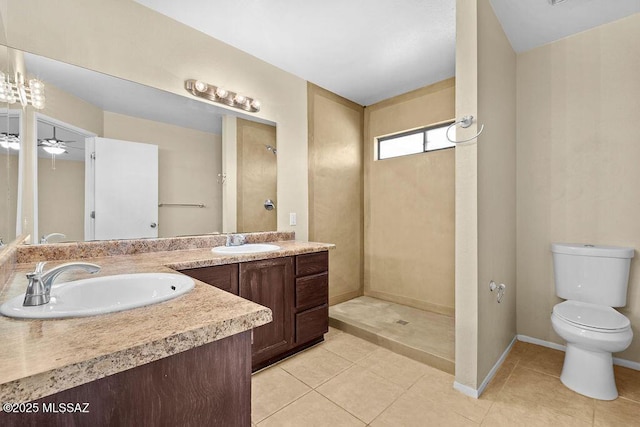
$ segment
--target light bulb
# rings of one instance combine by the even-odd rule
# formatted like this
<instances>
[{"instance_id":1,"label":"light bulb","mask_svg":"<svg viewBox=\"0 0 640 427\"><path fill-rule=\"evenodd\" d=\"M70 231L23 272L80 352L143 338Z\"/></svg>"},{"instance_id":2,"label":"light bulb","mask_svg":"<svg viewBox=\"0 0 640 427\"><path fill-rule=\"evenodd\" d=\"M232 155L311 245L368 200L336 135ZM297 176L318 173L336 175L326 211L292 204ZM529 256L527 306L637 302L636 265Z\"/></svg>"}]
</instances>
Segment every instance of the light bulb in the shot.
<instances>
[{"instance_id":1,"label":"light bulb","mask_svg":"<svg viewBox=\"0 0 640 427\"><path fill-rule=\"evenodd\" d=\"M17 151L18 150L20 149L20 143L15 141L11 142L9 142L8 145L9 148Z\"/></svg>"},{"instance_id":2,"label":"light bulb","mask_svg":"<svg viewBox=\"0 0 640 427\"><path fill-rule=\"evenodd\" d=\"M35 79L30 79L29 82L29 86L33 92L40 93L44 90L44 83L39 80Z\"/></svg>"},{"instance_id":3,"label":"light bulb","mask_svg":"<svg viewBox=\"0 0 640 427\"><path fill-rule=\"evenodd\" d=\"M203 82L198 80L198 81L195 82L195 89L199 92L205 92L208 88L208 87L207 83Z\"/></svg>"},{"instance_id":4,"label":"light bulb","mask_svg":"<svg viewBox=\"0 0 640 427\"><path fill-rule=\"evenodd\" d=\"M242 95L238 94L237 93L234 99L234 103L235 102L239 104L244 104L246 97Z\"/></svg>"},{"instance_id":5,"label":"light bulb","mask_svg":"<svg viewBox=\"0 0 640 427\"><path fill-rule=\"evenodd\" d=\"M32 102L32 106L37 109L43 109L45 106L45 98L44 96L40 96L38 99L34 99Z\"/></svg>"},{"instance_id":6,"label":"light bulb","mask_svg":"<svg viewBox=\"0 0 640 427\"><path fill-rule=\"evenodd\" d=\"M254 99L251 103L251 107L258 111L260 110L261 104L259 100Z\"/></svg>"},{"instance_id":7,"label":"light bulb","mask_svg":"<svg viewBox=\"0 0 640 427\"><path fill-rule=\"evenodd\" d=\"M225 89L221 87L218 87L215 92L217 97L224 98L228 95L228 91Z\"/></svg>"}]
</instances>

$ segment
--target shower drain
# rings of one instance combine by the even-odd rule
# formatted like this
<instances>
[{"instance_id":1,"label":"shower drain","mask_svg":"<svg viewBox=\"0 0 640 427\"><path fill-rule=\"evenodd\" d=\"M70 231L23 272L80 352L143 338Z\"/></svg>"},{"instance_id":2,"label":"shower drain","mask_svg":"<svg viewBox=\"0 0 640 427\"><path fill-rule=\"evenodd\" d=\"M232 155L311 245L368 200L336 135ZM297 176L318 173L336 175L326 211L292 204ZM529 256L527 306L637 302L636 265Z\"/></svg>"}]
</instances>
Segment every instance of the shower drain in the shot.
<instances>
[{"instance_id":1,"label":"shower drain","mask_svg":"<svg viewBox=\"0 0 640 427\"><path fill-rule=\"evenodd\" d=\"M409 322L402 320L397 320L396 323L397 323L404 326L405 324L406 326Z\"/></svg>"}]
</instances>

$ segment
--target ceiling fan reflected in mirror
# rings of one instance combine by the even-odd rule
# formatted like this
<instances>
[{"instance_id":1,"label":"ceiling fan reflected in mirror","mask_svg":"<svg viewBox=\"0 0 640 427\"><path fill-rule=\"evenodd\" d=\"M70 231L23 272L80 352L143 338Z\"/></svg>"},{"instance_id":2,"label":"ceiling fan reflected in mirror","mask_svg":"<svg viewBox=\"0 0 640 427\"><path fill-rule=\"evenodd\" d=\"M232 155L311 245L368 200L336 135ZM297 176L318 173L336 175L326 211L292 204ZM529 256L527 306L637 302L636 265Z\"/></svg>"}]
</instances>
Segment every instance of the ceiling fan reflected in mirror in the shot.
<instances>
[{"instance_id":1,"label":"ceiling fan reflected in mirror","mask_svg":"<svg viewBox=\"0 0 640 427\"><path fill-rule=\"evenodd\" d=\"M55 155L68 154L67 148L75 148L67 146L67 143L76 142L74 141L65 141L61 140L56 137L56 128L57 127L53 126L53 135L51 138L39 139L38 142L38 146L43 148L44 151L50 154Z\"/></svg>"}]
</instances>

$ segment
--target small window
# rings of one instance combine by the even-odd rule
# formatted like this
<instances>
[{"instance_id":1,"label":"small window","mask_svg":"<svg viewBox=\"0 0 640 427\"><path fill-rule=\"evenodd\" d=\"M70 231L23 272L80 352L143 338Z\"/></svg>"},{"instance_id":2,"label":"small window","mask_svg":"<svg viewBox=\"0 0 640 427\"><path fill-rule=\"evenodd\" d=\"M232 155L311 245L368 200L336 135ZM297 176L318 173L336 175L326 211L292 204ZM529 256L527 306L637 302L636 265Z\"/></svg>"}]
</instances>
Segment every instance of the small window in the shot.
<instances>
[{"instance_id":1,"label":"small window","mask_svg":"<svg viewBox=\"0 0 640 427\"><path fill-rule=\"evenodd\" d=\"M448 122L424 128L401 133L394 135L377 138L378 144L378 160L432 151L454 147L456 145L449 141L446 136L447 129L453 122L453 120ZM449 136L455 140L455 128L449 131Z\"/></svg>"}]
</instances>

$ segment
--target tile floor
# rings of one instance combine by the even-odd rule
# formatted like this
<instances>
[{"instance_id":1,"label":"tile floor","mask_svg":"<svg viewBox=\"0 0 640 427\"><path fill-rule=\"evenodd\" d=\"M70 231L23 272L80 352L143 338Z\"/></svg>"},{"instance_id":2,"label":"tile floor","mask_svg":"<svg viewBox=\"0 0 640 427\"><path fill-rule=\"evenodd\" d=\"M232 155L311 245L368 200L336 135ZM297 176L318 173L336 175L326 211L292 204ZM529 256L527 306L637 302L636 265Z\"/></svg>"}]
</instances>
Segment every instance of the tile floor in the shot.
<instances>
[{"instance_id":1,"label":"tile floor","mask_svg":"<svg viewBox=\"0 0 640 427\"><path fill-rule=\"evenodd\" d=\"M349 333L416 360L450 373L454 373L455 365L454 361L455 355L455 322L453 317L414 308L366 296L363 296L329 307L330 325Z\"/></svg>"},{"instance_id":2,"label":"tile floor","mask_svg":"<svg viewBox=\"0 0 640 427\"><path fill-rule=\"evenodd\" d=\"M559 380L564 354L558 351L518 341L494 379L480 399L472 399L454 390L452 375L405 357L331 327L323 343L255 374L252 379L252 422L259 427L274 426L392 426L396 427L417 426L640 426L640 372L616 366L616 374L620 397L612 402L597 401L575 393L564 387Z\"/></svg>"}]
</instances>

